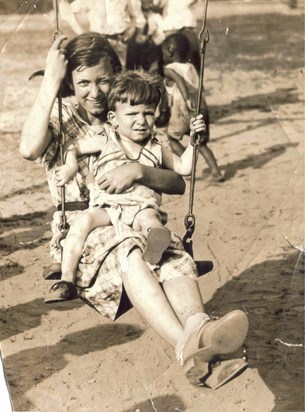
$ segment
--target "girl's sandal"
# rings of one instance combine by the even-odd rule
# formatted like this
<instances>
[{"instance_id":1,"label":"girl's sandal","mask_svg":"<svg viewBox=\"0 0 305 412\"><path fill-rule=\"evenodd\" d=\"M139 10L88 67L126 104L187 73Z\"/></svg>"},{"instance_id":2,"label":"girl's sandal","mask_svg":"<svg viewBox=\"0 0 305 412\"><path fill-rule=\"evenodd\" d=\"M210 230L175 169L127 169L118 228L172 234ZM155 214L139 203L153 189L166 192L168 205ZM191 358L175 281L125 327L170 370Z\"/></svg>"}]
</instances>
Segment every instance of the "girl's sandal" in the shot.
<instances>
[{"instance_id":1,"label":"girl's sandal","mask_svg":"<svg viewBox=\"0 0 305 412\"><path fill-rule=\"evenodd\" d=\"M201 327L196 330L188 340L183 349L182 354L183 358L182 363L186 376L193 385L199 385L204 382L208 387L208 380L212 374L210 362L218 355L232 353L241 347L246 337L248 330L248 320L247 315L242 311L236 310L231 312L217 320L213 320L204 321ZM246 361L242 360L234 363L232 360L224 361L222 368L218 368L220 379L224 383L239 371L245 368ZM199 343L203 334L205 345L203 348L199 348Z\"/></svg>"},{"instance_id":2,"label":"girl's sandal","mask_svg":"<svg viewBox=\"0 0 305 412\"><path fill-rule=\"evenodd\" d=\"M170 244L171 240L171 232L165 227L157 227L149 229L146 241L146 246L143 255L143 259L151 264L155 264L159 263L161 259L163 254Z\"/></svg>"},{"instance_id":3,"label":"girl's sandal","mask_svg":"<svg viewBox=\"0 0 305 412\"><path fill-rule=\"evenodd\" d=\"M248 362L241 358L234 359L222 360L214 364L212 362L210 365L211 370L209 374L200 380L204 385L209 387L215 390L226 383L230 380L238 375L248 367Z\"/></svg>"},{"instance_id":4,"label":"girl's sandal","mask_svg":"<svg viewBox=\"0 0 305 412\"><path fill-rule=\"evenodd\" d=\"M53 284L44 302L47 304L54 303L62 302L75 299L78 297L76 287L74 283L67 281L62 280Z\"/></svg>"}]
</instances>

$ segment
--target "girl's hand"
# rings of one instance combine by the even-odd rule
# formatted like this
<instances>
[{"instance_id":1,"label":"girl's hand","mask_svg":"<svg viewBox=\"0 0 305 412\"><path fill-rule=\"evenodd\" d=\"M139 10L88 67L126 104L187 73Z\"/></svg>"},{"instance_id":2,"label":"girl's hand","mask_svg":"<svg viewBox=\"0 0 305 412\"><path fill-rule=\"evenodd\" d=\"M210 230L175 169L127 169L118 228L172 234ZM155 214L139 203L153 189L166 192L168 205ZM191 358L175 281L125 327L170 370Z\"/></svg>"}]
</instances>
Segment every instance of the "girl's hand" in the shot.
<instances>
[{"instance_id":1,"label":"girl's hand","mask_svg":"<svg viewBox=\"0 0 305 412\"><path fill-rule=\"evenodd\" d=\"M197 134L205 134L206 130L206 125L202 114L199 114L196 118L192 118L190 122L190 125L191 135L196 133Z\"/></svg>"},{"instance_id":2,"label":"girl's hand","mask_svg":"<svg viewBox=\"0 0 305 412\"><path fill-rule=\"evenodd\" d=\"M61 48L62 42L68 38L64 35L60 35L53 43L50 48L47 56L45 73L44 77L53 85L59 86L66 75L67 67L68 62L65 55L65 49Z\"/></svg>"},{"instance_id":3,"label":"girl's hand","mask_svg":"<svg viewBox=\"0 0 305 412\"><path fill-rule=\"evenodd\" d=\"M97 182L100 189L104 190L108 193L114 193L119 194L130 188L137 181L138 181L141 176L141 165L137 163L129 163L118 167L104 174Z\"/></svg>"},{"instance_id":4,"label":"girl's hand","mask_svg":"<svg viewBox=\"0 0 305 412\"><path fill-rule=\"evenodd\" d=\"M56 186L62 186L66 183L74 178L77 173L78 169L76 169L66 164L65 165L59 166L55 168L55 178Z\"/></svg>"}]
</instances>

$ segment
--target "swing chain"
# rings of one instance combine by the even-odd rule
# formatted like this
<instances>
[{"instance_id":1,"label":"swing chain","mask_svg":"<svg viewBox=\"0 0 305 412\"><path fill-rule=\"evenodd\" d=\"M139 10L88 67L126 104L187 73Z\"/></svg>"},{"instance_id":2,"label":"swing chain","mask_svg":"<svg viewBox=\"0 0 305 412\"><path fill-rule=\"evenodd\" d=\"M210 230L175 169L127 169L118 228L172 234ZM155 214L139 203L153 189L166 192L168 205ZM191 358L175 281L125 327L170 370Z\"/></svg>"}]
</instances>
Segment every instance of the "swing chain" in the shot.
<instances>
[{"instance_id":1,"label":"swing chain","mask_svg":"<svg viewBox=\"0 0 305 412\"><path fill-rule=\"evenodd\" d=\"M190 141L193 147L192 164L192 168L190 185L189 202L189 210L187 215L185 216L184 223L186 230L186 232L183 238L183 245L186 251L193 257L192 237L195 230L195 216L193 213L194 198L195 186L196 164L197 157L198 153L198 148L201 141L201 137L200 134L194 133L190 136ZM209 0L205 0L204 9L203 21L201 30L198 36L198 39L200 43L201 49L200 69L198 90L196 111L197 117L200 113L201 103L202 99L203 89L204 67L205 53L206 45L209 40L209 34L206 28L207 11L208 1Z\"/></svg>"},{"instance_id":2,"label":"swing chain","mask_svg":"<svg viewBox=\"0 0 305 412\"><path fill-rule=\"evenodd\" d=\"M55 240L57 245L62 249L61 241L66 237L69 227L65 211L65 186L61 186L61 212L60 221L58 225L59 233ZM64 156L64 152L65 138L63 131L63 125L62 102L62 84L57 94L58 104L59 128L59 149L60 159L61 165L64 165L65 160ZM53 41L55 41L58 37L62 35L61 31L59 29L59 9L58 0L53 0L53 6L55 14L55 29L53 35Z\"/></svg>"},{"instance_id":3,"label":"swing chain","mask_svg":"<svg viewBox=\"0 0 305 412\"><path fill-rule=\"evenodd\" d=\"M186 232L182 240L184 248L189 255L193 257L192 237L195 229L195 216L193 213L189 213L185 216L184 220L184 224L186 229Z\"/></svg>"}]
</instances>

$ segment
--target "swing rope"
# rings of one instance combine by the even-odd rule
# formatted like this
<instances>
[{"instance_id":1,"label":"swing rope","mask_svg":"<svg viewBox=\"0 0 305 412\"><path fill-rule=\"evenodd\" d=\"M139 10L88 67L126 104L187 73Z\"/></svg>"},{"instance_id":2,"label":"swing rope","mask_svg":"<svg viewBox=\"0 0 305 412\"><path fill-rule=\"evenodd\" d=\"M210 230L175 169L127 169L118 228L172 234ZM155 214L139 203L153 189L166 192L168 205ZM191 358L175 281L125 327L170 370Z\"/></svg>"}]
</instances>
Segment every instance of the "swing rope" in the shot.
<instances>
[{"instance_id":1,"label":"swing rope","mask_svg":"<svg viewBox=\"0 0 305 412\"><path fill-rule=\"evenodd\" d=\"M191 177L190 181L189 204L188 212L185 216L184 221L186 232L183 238L183 244L186 251L193 257L193 246L192 237L195 230L195 226L196 220L195 216L193 212L194 200L195 185L196 169L196 164L198 153L198 149L200 142L201 138L199 134L193 134L191 137L191 143L193 147L192 162ZM200 110L202 98L203 88L204 68L206 45L209 40L209 34L206 28L207 12L208 0L205 0L204 5L204 10L202 27L198 36L198 39L200 43L201 58L200 63L200 69L198 91L196 113L197 117L200 113Z\"/></svg>"}]
</instances>

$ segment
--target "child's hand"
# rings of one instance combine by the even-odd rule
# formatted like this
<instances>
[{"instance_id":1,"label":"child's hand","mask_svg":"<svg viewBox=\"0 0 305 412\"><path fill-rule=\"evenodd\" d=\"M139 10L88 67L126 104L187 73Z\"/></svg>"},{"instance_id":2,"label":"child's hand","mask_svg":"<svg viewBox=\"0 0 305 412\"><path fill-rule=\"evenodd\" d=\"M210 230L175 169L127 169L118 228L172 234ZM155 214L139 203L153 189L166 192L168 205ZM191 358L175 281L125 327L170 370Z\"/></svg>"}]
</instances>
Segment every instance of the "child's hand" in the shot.
<instances>
[{"instance_id":1,"label":"child's hand","mask_svg":"<svg viewBox=\"0 0 305 412\"><path fill-rule=\"evenodd\" d=\"M55 169L55 177L56 185L58 186L62 186L69 181L74 178L78 170L66 164L65 165L59 166Z\"/></svg>"},{"instance_id":2,"label":"child's hand","mask_svg":"<svg viewBox=\"0 0 305 412\"><path fill-rule=\"evenodd\" d=\"M190 125L191 135L196 134L202 135L205 134L206 130L206 125L202 114L199 114L196 118L192 118L190 122Z\"/></svg>"}]
</instances>

